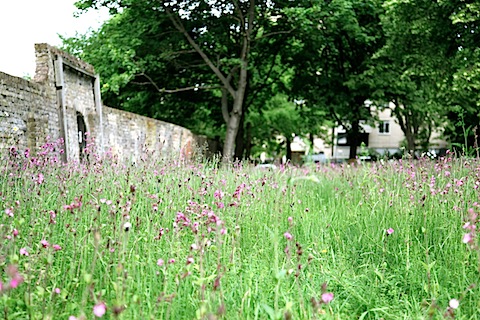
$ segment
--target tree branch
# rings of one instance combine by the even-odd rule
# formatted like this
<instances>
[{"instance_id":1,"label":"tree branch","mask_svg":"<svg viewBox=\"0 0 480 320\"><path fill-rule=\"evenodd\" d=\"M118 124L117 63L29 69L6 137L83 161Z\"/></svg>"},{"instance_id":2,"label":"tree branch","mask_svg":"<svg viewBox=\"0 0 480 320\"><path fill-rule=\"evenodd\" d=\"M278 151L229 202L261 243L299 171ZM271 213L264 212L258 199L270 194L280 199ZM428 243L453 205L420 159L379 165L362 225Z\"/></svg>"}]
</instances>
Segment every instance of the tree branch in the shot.
<instances>
[{"instance_id":1,"label":"tree branch","mask_svg":"<svg viewBox=\"0 0 480 320\"><path fill-rule=\"evenodd\" d=\"M151 77L144 73L142 73L138 75L140 76L144 76L148 81L149 82L138 82L132 81L132 84L143 85L152 85L158 92L163 93L174 93L193 90L206 90L223 88L223 86L192 86L181 88L174 89L170 89L160 88L156 83Z\"/></svg>"},{"instance_id":2,"label":"tree branch","mask_svg":"<svg viewBox=\"0 0 480 320\"><path fill-rule=\"evenodd\" d=\"M186 38L189 43L202 58L205 62L216 75L220 80L225 87L232 96L235 97L236 93L234 89L230 84L222 73L212 62L206 54L195 41L188 33L185 28L181 21L172 11L169 7L164 4L164 7L170 19L174 25Z\"/></svg>"}]
</instances>

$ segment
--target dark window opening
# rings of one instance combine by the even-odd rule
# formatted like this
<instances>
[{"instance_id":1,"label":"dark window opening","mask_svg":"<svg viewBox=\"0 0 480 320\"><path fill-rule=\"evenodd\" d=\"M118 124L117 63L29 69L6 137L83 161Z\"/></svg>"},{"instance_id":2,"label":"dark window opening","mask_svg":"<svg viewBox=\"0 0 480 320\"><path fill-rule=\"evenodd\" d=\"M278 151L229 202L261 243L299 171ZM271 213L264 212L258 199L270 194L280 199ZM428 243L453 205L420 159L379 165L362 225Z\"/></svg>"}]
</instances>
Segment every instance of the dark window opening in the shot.
<instances>
[{"instance_id":1,"label":"dark window opening","mask_svg":"<svg viewBox=\"0 0 480 320\"><path fill-rule=\"evenodd\" d=\"M77 118L78 138L79 148L80 160L83 160L85 155L84 156L84 151L86 147L86 134L87 130L83 115L79 112L77 112Z\"/></svg>"},{"instance_id":2,"label":"dark window opening","mask_svg":"<svg viewBox=\"0 0 480 320\"><path fill-rule=\"evenodd\" d=\"M381 121L379 125L379 133L386 134L390 133L389 121Z\"/></svg>"}]
</instances>

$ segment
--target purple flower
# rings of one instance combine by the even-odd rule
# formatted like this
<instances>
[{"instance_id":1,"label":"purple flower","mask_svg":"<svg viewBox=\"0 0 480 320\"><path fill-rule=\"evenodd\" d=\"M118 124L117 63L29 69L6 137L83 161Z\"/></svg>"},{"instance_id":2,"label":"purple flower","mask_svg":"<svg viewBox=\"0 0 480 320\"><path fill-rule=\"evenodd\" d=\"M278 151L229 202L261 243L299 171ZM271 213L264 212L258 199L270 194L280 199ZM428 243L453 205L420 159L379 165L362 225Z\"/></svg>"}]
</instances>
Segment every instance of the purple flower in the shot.
<instances>
[{"instance_id":1,"label":"purple flower","mask_svg":"<svg viewBox=\"0 0 480 320\"><path fill-rule=\"evenodd\" d=\"M22 276L18 274L17 274L11 279L9 284L10 288L17 288L19 284L21 284L24 280Z\"/></svg>"},{"instance_id":2,"label":"purple flower","mask_svg":"<svg viewBox=\"0 0 480 320\"><path fill-rule=\"evenodd\" d=\"M103 317L103 316L106 312L106 306L104 302L101 302L97 304L93 307L93 312L96 317Z\"/></svg>"},{"instance_id":3,"label":"purple flower","mask_svg":"<svg viewBox=\"0 0 480 320\"><path fill-rule=\"evenodd\" d=\"M11 207L6 209L5 208L5 212L8 216L13 217L14 215L13 207Z\"/></svg>"},{"instance_id":4,"label":"purple flower","mask_svg":"<svg viewBox=\"0 0 480 320\"><path fill-rule=\"evenodd\" d=\"M468 244L466 243L471 243L473 241L473 237L472 233L466 233L468 234L464 234L462 241L463 243Z\"/></svg>"},{"instance_id":5,"label":"purple flower","mask_svg":"<svg viewBox=\"0 0 480 320\"><path fill-rule=\"evenodd\" d=\"M163 266L164 264L164 260L162 259L158 259L157 262L158 267L159 266Z\"/></svg>"},{"instance_id":6,"label":"purple flower","mask_svg":"<svg viewBox=\"0 0 480 320\"><path fill-rule=\"evenodd\" d=\"M293 238L293 237L289 232L285 232L284 235L284 237L288 240L292 240Z\"/></svg>"},{"instance_id":7,"label":"purple flower","mask_svg":"<svg viewBox=\"0 0 480 320\"><path fill-rule=\"evenodd\" d=\"M334 298L334 294L330 292L326 292L321 295L321 301L326 304L330 303L333 299Z\"/></svg>"},{"instance_id":8,"label":"purple flower","mask_svg":"<svg viewBox=\"0 0 480 320\"><path fill-rule=\"evenodd\" d=\"M29 254L26 248L21 248L20 251L20 255L28 256Z\"/></svg>"},{"instance_id":9,"label":"purple flower","mask_svg":"<svg viewBox=\"0 0 480 320\"><path fill-rule=\"evenodd\" d=\"M387 235L390 235L394 233L394 229L392 228L390 228L386 230Z\"/></svg>"}]
</instances>

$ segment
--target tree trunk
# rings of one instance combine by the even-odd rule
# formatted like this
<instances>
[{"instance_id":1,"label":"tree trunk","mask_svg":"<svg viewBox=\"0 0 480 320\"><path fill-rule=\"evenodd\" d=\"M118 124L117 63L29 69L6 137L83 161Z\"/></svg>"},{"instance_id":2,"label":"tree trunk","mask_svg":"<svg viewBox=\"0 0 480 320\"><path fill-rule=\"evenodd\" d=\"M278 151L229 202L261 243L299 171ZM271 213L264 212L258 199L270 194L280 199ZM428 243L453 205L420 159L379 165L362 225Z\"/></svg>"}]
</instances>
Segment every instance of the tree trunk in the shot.
<instances>
[{"instance_id":1,"label":"tree trunk","mask_svg":"<svg viewBox=\"0 0 480 320\"><path fill-rule=\"evenodd\" d=\"M415 134L408 114L406 105L404 104L401 106L398 98L393 100L395 107L393 111L404 134L407 142L407 151L410 155L414 155L415 149L416 148L415 143Z\"/></svg>"},{"instance_id":2,"label":"tree trunk","mask_svg":"<svg viewBox=\"0 0 480 320\"><path fill-rule=\"evenodd\" d=\"M234 99L234 108L229 117L229 120L227 124L227 128L226 132L225 141L223 149L223 163L228 163L232 161L234 156L235 146L235 141L238 131L241 119L241 107L236 109L235 106L238 99Z\"/></svg>"},{"instance_id":3,"label":"tree trunk","mask_svg":"<svg viewBox=\"0 0 480 320\"><path fill-rule=\"evenodd\" d=\"M291 141L290 137L286 137L286 157L287 161L291 161L292 159Z\"/></svg>"},{"instance_id":4,"label":"tree trunk","mask_svg":"<svg viewBox=\"0 0 480 320\"><path fill-rule=\"evenodd\" d=\"M246 136L245 155L245 159L249 160L251 155L252 143L252 135L251 124L249 121L246 126Z\"/></svg>"},{"instance_id":5,"label":"tree trunk","mask_svg":"<svg viewBox=\"0 0 480 320\"><path fill-rule=\"evenodd\" d=\"M244 122L245 116L243 112L242 111L242 115L240 121L238 130L235 141L235 145L234 160L244 160L243 156L245 148L245 137L244 139L245 133Z\"/></svg>"},{"instance_id":6,"label":"tree trunk","mask_svg":"<svg viewBox=\"0 0 480 320\"><path fill-rule=\"evenodd\" d=\"M311 150L310 149L310 154L315 154L314 145L314 135L311 133L309 133L309 138Z\"/></svg>"},{"instance_id":7,"label":"tree trunk","mask_svg":"<svg viewBox=\"0 0 480 320\"><path fill-rule=\"evenodd\" d=\"M349 160L356 159L357 155L357 148L359 145L359 133L360 135L359 121L355 119L352 123L352 126L348 134L350 147L349 150Z\"/></svg>"}]
</instances>

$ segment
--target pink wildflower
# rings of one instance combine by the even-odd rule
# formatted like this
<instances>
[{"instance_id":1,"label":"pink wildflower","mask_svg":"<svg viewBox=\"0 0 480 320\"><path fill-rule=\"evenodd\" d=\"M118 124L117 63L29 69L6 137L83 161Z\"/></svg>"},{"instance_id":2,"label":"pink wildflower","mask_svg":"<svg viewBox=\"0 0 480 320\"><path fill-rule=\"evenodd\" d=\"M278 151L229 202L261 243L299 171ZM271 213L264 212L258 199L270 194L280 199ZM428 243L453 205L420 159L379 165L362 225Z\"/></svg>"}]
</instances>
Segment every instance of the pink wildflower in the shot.
<instances>
[{"instance_id":1,"label":"pink wildflower","mask_svg":"<svg viewBox=\"0 0 480 320\"><path fill-rule=\"evenodd\" d=\"M9 284L10 288L17 288L19 284L21 284L24 280L22 276L18 274L17 274L11 279Z\"/></svg>"},{"instance_id":2,"label":"pink wildflower","mask_svg":"<svg viewBox=\"0 0 480 320\"><path fill-rule=\"evenodd\" d=\"M224 193L220 190L216 190L214 193L214 197L218 199L222 199L224 197Z\"/></svg>"},{"instance_id":3,"label":"pink wildflower","mask_svg":"<svg viewBox=\"0 0 480 320\"><path fill-rule=\"evenodd\" d=\"M61 289L59 288L55 288L54 291L56 294L60 294L61 293Z\"/></svg>"},{"instance_id":4,"label":"pink wildflower","mask_svg":"<svg viewBox=\"0 0 480 320\"><path fill-rule=\"evenodd\" d=\"M189 264L193 264L194 263L194 259L192 257L188 257L187 260L186 264L189 265Z\"/></svg>"},{"instance_id":5,"label":"pink wildflower","mask_svg":"<svg viewBox=\"0 0 480 320\"><path fill-rule=\"evenodd\" d=\"M472 233L466 233L468 234L464 234L462 241L463 243L468 244L466 243L471 243L473 241L473 237Z\"/></svg>"},{"instance_id":6,"label":"pink wildflower","mask_svg":"<svg viewBox=\"0 0 480 320\"><path fill-rule=\"evenodd\" d=\"M104 302L101 302L97 304L93 307L93 312L96 317L103 317L103 316L106 312L106 306Z\"/></svg>"},{"instance_id":7,"label":"pink wildflower","mask_svg":"<svg viewBox=\"0 0 480 320\"><path fill-rule=\"evenodd\" d=\"M292 240L293 238L293 237L289 232L285 232L284 235L284 237L288 240Z\"/></svg>"},{"instance_id":8,"label":"pink wildflower","mask_svg":"<svg viewBox=\"0 0 480 320\"><path fill-rule=\"evenodd\" d=\"M9 217L13 217L14 215L13 207L11 207L6 209L5 208L5 212Z\"/></svg>"},{"instance_id":9,"label":"pink wildflower","mask_svg":"<svg viewBox=\"0 0 480 320\"><path fill-rule=\"evenodd\" d=\"M62 249L62 247L60 245L56 244L55 244L52 246L55 251L58 251Z\"/></svg>"},{"instance_id":10,"label":"pink wildflower","mask_svg":"<svg viewBox=\"0 0 480 320\"><path fill-rule=\"evenodd\" d=\"M386 230L387 235L390 235L394 233L394 229L392 228L390 228Z\"/></svg>"},{"instance_id":11,"label":"pink wildflower","mask_svg":"<svg viewBox=\"0 0 480 320\"><path fill-rule=\"evenodd\" d=\"M40 242L43 247L46 248L50 246L50 245L47 240L43 239L40 241Z\"/></svg>"},{"instance_id":12,"label":"pink wildflower","mask_svg":"<svg viewBox=\"0 0 480 320\"><path fill-rule=\"evenodd\" d=\"M334 294L330 292L326 292L321 295L321 301L326 304L330 303L333 299L334 298Z\"/></svg>"},{"instance_id":13,"label":"pink wildflower","mask_svg":"<svg viewBox=\"0 0 480 320\"><path fill-rule=\"evenodd\" d=\"M29 254L26 248L21 248L19 252L20 252L20 255L29 256Z\"/></svg>"},{"instance_id":14,"label":"pink wildflower","mask_svg":"<svg viewBox=\"0 0 480 320\"><path fill-rule=\"evenodd\" d=\"M14 229L13 231L13 235L14 237L18 236L19 232L17 229Z\"/></svg>"},{"instance_id":15,"label":"pink wildflower","mask_svg":"<svg viewBox=\"0 0 480 320\"><path fill-rule=\"evenodd\" d=\"M164 264L164 260L162 259L158 259L157 262L158 267L159 266L163 266Z\"/></svg>"}]
</instances>

